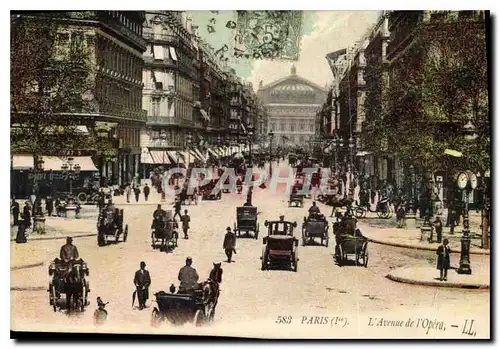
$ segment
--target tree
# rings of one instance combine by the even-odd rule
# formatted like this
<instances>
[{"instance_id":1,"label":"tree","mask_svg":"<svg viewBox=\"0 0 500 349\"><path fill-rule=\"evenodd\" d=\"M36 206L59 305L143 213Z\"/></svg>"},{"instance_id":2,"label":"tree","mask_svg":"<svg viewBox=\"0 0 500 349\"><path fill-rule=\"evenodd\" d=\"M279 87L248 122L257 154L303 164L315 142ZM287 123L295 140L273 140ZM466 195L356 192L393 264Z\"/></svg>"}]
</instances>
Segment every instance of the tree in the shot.
<instances>
[{"instance_id":1,"label":"tree","mask_svg":"<svg viewBox=\"0 0 500 349\"><path fill-rule=\"evenodd\" d=\"M85 111L92 97L95 77L92 50L92 45L84 41L81 32L68 32L68 27L63 26L64 14L48 14L42 14L14 16L11 21L11 152L34 154L35 158L42 155L53 155L70 154L78 150L93 148L92 139L78 130L77 126L82 124L82 120L75 117L75 113ZM71 34L71 46L69 39Z\"/></svg>"},{"instance_id":2,"label":"tree","mask_svg":"<svg viewBox=\"0 0 500 349\"><path fill-rule=\"evenodd\" d=\"M486 45L484 21L458 19L450 22L436 24L422 23L417 30L416 38L411 47L400 57L389 65L390 83L386 92L381 101L381 118L371 122L372 135L372 143L382 149L385 143L393 146L401 160L414 164L424 172L432 172L443 169L445 148L450 148L459 150L467 154L470 166L475 169L485 170L490 165L490 129L488 111L488 89L486 55ZM478 129L479 137L473 144L466 145L463 136L459 134L460 128L470 119Z\"/></svg>"}]
</instances>

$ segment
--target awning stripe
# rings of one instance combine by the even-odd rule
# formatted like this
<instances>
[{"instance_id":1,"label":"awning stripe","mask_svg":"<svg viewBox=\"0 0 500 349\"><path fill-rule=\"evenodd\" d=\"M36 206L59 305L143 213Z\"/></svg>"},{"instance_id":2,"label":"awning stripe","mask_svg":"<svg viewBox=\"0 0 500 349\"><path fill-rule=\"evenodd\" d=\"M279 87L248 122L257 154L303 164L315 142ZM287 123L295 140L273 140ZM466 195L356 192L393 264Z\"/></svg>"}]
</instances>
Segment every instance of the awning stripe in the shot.
<instances>
[{"instance_id":1,"label":"awning stripe","mask_svg":"<svg viewBox=\"0 0 500 349\"><path fill-rule=\"evenodd\" d=\"M214 157L217 158L221 156L215 152L215 151L210 148L207 149L210 154Z\"/></svg>"},{"instance_id":2,"label":"awning stripe","mask_svg":"<svg viewBox=\"0 0 500 349\"><path fill-rule=\"evenodd\" d=\"M155 164L168 164L172 163L169 161L168 155L166 151L152 150L150 152L152 157Z\"/></svg>"},{"instance_id":3,"label":"awning stripe","mask_svg":"<svg viewBox=\"0 0 500 349\"><path fill-rule=\"evenodd\" d=\"M173 163L177 164L178 163L183 164L184 162L183 158L180 155L179 157L176 151L167 151L167 153L170 158L172 162Z\"/></svg>"}]
</instances>

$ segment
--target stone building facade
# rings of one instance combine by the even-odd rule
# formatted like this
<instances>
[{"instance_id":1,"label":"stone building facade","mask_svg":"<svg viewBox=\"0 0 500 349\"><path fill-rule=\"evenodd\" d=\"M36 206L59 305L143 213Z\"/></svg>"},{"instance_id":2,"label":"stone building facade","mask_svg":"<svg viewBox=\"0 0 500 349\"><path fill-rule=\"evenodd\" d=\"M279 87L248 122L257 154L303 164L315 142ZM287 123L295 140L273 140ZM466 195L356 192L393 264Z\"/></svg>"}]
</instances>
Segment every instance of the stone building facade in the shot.
<instances>
[{"instance_id":1,"label":"stone building facade","mask_svg":"<svg viewBox=\"0 0 500 349\"><path fill-rule=\"evenodd\" d=\"M273 146L306 146L315 139L316 119L316 115L322 104L325 98L327 93L324 89L310 81L297 75L295 67L292 67L290 75L267 85L259 85L258 95L262 102L268 114L267 123L267 132L273 132Z\"/></svg>"}]
</instances>

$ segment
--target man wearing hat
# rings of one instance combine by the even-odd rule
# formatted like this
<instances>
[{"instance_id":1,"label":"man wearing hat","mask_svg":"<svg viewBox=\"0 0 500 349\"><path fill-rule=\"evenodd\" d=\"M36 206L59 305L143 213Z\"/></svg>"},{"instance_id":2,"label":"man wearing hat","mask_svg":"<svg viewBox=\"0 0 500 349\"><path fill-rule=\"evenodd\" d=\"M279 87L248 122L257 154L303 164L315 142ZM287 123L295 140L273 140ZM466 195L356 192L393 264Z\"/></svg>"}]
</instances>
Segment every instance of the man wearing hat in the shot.
<instances>
[{"instance_id":1,"label":"man wearing hat","mask_svg":"<svg viewBox=\"0 0 500 349\"><path fill-rule=\"evenodd\" d=\"M67 237L66 244L61 247L60 252L60 259L66 263L70 261L78 260L79 258L79 254L78 250L76 246L72 245L72 241L73 241L72 237Z\"/></svg>"},{"instance_id":2,"label":"man wearing hat","mask_svg":"<svg viewBox=\"0 0 500 349\"><path fill-rule=\"evenodd\" d=\"M228 232L226 232L223 244L223 248L225 251L226 255L228 258L228 263L232 263L231 262L233 251L236 255L235 245L236 241L236 237L234 233L232 232L230 227L227 227L226 230Z\"/></svg>"},{"instance_id":3,"label":"man wearing hat","mask_svg":"<svg viewBox=\"0 0 500 349\"><path fill-rule=\"evenodd\" d=\"M179 290L178 293L188 293L192 291L196 288L199 278L196 269L192 267L192 258L188 256L186 259L186 265L181 268L178 275L178 279L180 282Z\"/></svg>"},{"instance_id":4,"label":"man wearing hat","mask_svg":"<svg viewBox=\"0 0 500 349\"><path fill-rule=\"evenodd\" d=\"M144 309L146 305L146 301L149 297L148 289L151 283L150 273L146 269L145 271L146 263L142 260L140 264L140 269L135 273L134 280L134 284L136 288L136 291L139 303L139 310Z\"/></svg>"}]
</instances>

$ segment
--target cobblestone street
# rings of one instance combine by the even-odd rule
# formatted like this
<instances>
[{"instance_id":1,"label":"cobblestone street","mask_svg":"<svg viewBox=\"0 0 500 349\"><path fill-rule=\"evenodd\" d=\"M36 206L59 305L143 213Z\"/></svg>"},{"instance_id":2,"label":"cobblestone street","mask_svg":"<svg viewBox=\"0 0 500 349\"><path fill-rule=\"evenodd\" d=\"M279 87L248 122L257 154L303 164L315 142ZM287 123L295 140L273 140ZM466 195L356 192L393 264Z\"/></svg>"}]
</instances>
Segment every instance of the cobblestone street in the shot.
<instances>
[{"instance_id":1,"label":"cobblestone street","mask_svg":"<svg viewBox=\"0 0 500 349\"><path fill-rule=\"evenodd\" d=\"M276 270L260 271L262 236L266 234L264 220L275 220L283 213L286 220L298 221L294 236L299 237L301 223L311 203L310 199L305 201L304 208L289 208L283 187L275 195L267 189L255 188L252 204L258 207L260 228L259 240L238 238L234 263L222 263L224 275L212 332L222 335L275 336L283 336L287 330L290 337L340 338L359 335L357 324L373 313L398 315L406 319L420 312L434 318L441 313L443 318L475 316L482 336L489 336L489 320L483 315L489 312L490 290L470 290L427 287L394 282L385 277L390 271L402 267L424 267L435 271L435 252L392 247L373 243L369 244L369 263L367 268L351 265L340 267L336 265L333 256L335 241L330 230L330 246L299 246L298 272ZM55 325L62 331L96 331L142 333L178 333L203 334L206 329L194 330L168 327L154 329L149 325L155 292L165 290L173 283L177 285L177 275L187 255L191 256L202 281L207 278L213 262L225 261L222 244L226 226L233 227L236 217L235 207L243 205L245 195L224 194L221 201L200 201L198 205L186 206L192 219L189 240L179 239L179 246L171 254L151 249L150 226L155 205L131 204L120 205L121 198L117 198L118 207L125 209L125 223L129 225L128 242L97 247L96 237L75 238L74 243L90 269L90 307L81 315L69 317L61 312L54 312L49 305L47 289L49 281L47 270L49 262L57 255L65 240L52 240L30 241L26 244L11 243L11 257L15 265L28 265L44 261L42 266L11 271L12 330L53 330ZM351 328L342 334L299 326L285 327L275 324L277 317L291 315L300 323L302 316L334 316L346 313L350 320ZM151 273L152 283L147 308L142 311L132 308L133 277L142 259ZM94 327L92 317L97 296L108 302L108 323L100 328ZM488 264L489 256L471 255L472 270L476 263ZM454 253L451 260L452 266L457 266L459 255ZM459 333L431 333L439 337L453 336ZM80 228L75 220L67 226L80 232ZM332 208L319 204L321 211L328 214ZM81 219L86 231L91 226L88 219ZM281 163L281 172L286 173L285 164ZM168 197L164 207L170 206ZM387 332L387 336L394 337L393 333ZM244 323L253 324L244 328Z\"/></svg>"}]
</instances>

